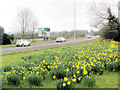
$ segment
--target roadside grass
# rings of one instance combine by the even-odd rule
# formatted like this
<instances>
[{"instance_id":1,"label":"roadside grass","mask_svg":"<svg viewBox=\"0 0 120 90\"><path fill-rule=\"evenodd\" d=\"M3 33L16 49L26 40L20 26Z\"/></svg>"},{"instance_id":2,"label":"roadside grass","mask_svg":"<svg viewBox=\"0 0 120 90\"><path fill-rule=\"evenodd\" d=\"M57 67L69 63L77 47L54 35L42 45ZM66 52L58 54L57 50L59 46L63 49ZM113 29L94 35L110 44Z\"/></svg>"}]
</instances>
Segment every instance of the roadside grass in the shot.
<instances>
[{"instance_id":1,"label":"roadside grass","mask_svg":"<svg viewBox=\"0 0 120 90\"><path fill-rule=\"evenodd\" d=\"M40 50L26 51L22 52L24 51L18 52L8 53L0 55L1 58L2 56L2 66L6 66L10 64L15 65L23 61L24 60L20 58L22 57L32 55L38 54L43 52L48 49L40 49ZM62 47L56 48L53 49L56 50L63 47L68 47L68 46L62 46ZM86 42L81 43L81 44L85 43L84 44L90 43L88 41ZM70 46L74 46L72 45L68 45ZM54 48L49 48L52 49Z\"/></svg>"},{"instance_id":2,"label":"roadside grass","mask_svg":"<svg viewBox=\"0 0 120 90\"><path fill-rule=\"evenodd\" d=\"M18 63L19 63L23 61L23 59L21 59L21 57L31 55L42 53L40 52L45 50L35 50L33 51L19 52L9 53L1 55L0 57L2 57L2 66L5 66L10 64L15 65Z\"/></svg>"},{"instance_id":3,"label":"roadside grass","mask_svg":"<svg viewBox=\"0 0 120 90\"><path fill-rule=\"evenodd\" d=\"M100 75L96 76L95 74L96 81L97 79L95 87L93 88L109 88L107 89L112 88L118 88L118 72L108 72L104 71L103 75ZM48 73L46 78L45 79L41 84L41 86L36 86L32 85L29 87L29 83L26 81L22 81L20 86L19 87L14 85L15 86L11 85L7 85L7 84L2 87L4 88L8 87L7 88L56 88L56 84L57 80L52 80L50 74ZM73 83L72 88L89 88L85 86L83 82L79 83Z\"/></svg>"},{"instance_id":4,"label":"roadside grass","mask_svg":"<svg viewBox=\"0 0 120 90\"><path fill-rule=\"evenodd\" d=\"M94 88L118 88L118 72L112 72L104 71L103 75L97 75L99 76L93 75L96 79L96 81L97 79L96 84ZM75 83L73 86L73 88L89 88L87 87L83 84L83 82L79 83Z\"/></svg>"},{"instance_id":5,"label":"roadside grass","mask_svg":"<svg viewBox=\"0 0 120 90\"><path fill-rule=\"evenodd\" d=\"M54 40L46 41L42 41L37 39L33 41L32 40L31 45L38 44L51 43L56 41ZM16 47L16 45L17 44L13 43L9 45L3 45L0 47L4 48L11 47ZM29 41L30 41L30 40L29 39Z\"/></svg>"},{"instance_id":6,"label":"roadside grass","mask_svg":"<svg viewBox=\"0 0 120 90\"><path fill-rule=\"evenodd\" d=\"M104 71L103 75L99 75L95 76L97 75L93 75L96 79L96 81L97 79L96 84L94 88L118 88L118 72L112 72ZM87 87L82 83L84 82L80 83L75 83L73 87L74 88L89 88Z\"/></svg>"},{"instance_id":7,"label":"roadside grass","mask_svg":"<svg viewBox=\"0 0 120 90\"><path fill-rule=\"evenodd\" d=\"M21 59L22 61L21 57L32 55L38 54L43 52L48 49L39 49L41 50L39 50L25 51L16 52L1 54L0 57L2 57L2 66L7 66L5 65L14 64L12 63L16 64L20 62L21 61L22 63ZM67 46L64 46L60 47L55 47L54 50L58 50L60 48L65 47L69 47ZM86 41L86 42L79 43L82 44L88 44L89 42L90 41ZM71 46L75 46L73 45L68 45ZM53 49L54 48L49 48L49 49ZM79 45L78 43L77 45ZM8 64L8 62L9 62L9 63Z\"/></svg>"},{"instance_id":8,"label":"roadside grass","mask_svg":"<svg viewBox=\"0 0 120 90\"><path fill-rule=\"evenodd\" d=\"M1 45L2 48L11 47L15 47L15 44L10 44L12 45Z\"/></svg>"}]
</instances>

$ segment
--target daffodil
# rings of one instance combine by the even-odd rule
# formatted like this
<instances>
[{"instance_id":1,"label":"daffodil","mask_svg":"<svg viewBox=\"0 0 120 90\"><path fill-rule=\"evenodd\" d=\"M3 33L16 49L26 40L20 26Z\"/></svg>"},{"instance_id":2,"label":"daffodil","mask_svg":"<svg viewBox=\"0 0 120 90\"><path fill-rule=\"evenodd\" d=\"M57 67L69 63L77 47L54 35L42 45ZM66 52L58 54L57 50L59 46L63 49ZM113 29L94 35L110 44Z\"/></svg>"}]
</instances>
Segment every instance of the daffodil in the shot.
<instances>
[{"instance_id":1,"label":"daffodil","mask_svg":"<svg viewBox=\"0 0 120 90\"><path fill-rule=\"evenodd\" d=\"M23 77L23 80L25 80L25 77Z\"/></svg>"},{"instance_id":2,"label":"daffodil","mask_svg":"<svg viewBox=\"0 0 120 90\"><path fill-rule=\"evenodd\" d=\"M43 60L43 63L45 63L45 60Z\"/></svg>"},{"instance_id":3,"label":"daffodil","mask_svg":"<svg viewBox=\"0 0 120 90\"><path fill-rule=\"evenodd\" d=\"M68 80L67 85L70 85L72 83L69 81Z\"/></svg>"},{"instance_id":4,"label":"daffodil","mask_svg":"<svg viewBox=\"0 0 120 90\"><path fill-rule=\"evenodd\" d=\"M39 73L40 72L36 72L37 76Z\"/></svg>"},{"instance_id":5,"label":"daffodil","mask_svg":"<svg viewBox=\"0 0 120 90\"><path fill-rule=\"evenodd\" d=\"M53 78L54 79L57 77L54 75Z\"/></svg>"},{"instance_id":6,"label":"daffodil","mask_svg":"<svg viewBox=\"0 0 120 90\"><path fill-rule=\"evenodd\" d=\"M71 80L73 81L71 82L76 82L76 78L75 78Z\"/></svg>"},{"instance_id":7,"label":"daffodil","mask_svg":"<svg viewBox=\"0 0 120 90\"><path fill-rule=\"evenodd\" d=\"M74 77L76 77L75 73L73 76Z\"/></svg>"},{"instance_id":8,"label":"daffodil","mask_svg":"<svg viewBox=\"0 0 120 90\"><path fill-rule=\"evenodd\" d=\"M112 70L115 71L115 69Z\"/></svg>"},{"instance_id":9,"label":"daffodil","mask_svg":"<svg viewBox=\"0 0 120 90\"><path fill-rule=\"evenodd\" d=\"M66 85L66 83L63 83L63 87L67 86Z\"/></svg>"},{"instance_id":10,"label":"daffodil","mask_svg":"<svg viewBox=\"0 0 120 90\"><path fill-rule=\"evenodd\" d=\"M79 71L76 72L79 74Z\"/></svg>"},{"instance_id":11,"label":"daffodil","mask_svg":"<svg viewBox=\"0 0 120 90\"><path fill-rule=\"evenodd\" d=\"M78 79L80 82L81 78L81 77L79 77Z\"/></svg>"},{"instance_id":12,"label":"daffodil","mask_svg":"<svg viewBox=\"0 0 120 90\"><path fill-rule=\"evenodd\" d=\"M67 81L68 80L65 76L64 79L64 81Z\"/></svg>"}]
</instances>

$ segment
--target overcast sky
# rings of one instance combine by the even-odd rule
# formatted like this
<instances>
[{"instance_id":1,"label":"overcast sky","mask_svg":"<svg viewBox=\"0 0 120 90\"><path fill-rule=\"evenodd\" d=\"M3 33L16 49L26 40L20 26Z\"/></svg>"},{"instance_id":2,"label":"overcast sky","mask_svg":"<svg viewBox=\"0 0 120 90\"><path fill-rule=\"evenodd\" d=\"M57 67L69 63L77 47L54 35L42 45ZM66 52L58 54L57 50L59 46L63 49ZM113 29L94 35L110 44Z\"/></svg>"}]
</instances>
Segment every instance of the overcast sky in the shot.
<instances>
[{"instance_id":1,"label":"overcast sky","mask_svg":"<svg viewBox=\"0 0 120 90\"><path fill-rule=\"evenodd\" d=\"M65 30L69 31L74 29L74 0L4 0L0 0L0 26L3 26L5 30L5 32L9 32L18 31L18 27L17 16L18 12L22 9L20 8L28 8L32 11L34 15L37 19L39 23L39 27L50 27L51 31L61 31ZM79 30L89 30L94 29L93 27L89 26L90 24L90 17L88 11L88 9L93 2L95 2L106 1L104 0L75 0L76 2L76 29ZM120 0L105 0L108 2L109 1L111 4L111 1L114 1L116 3Z\"/></svg>"}]
</instances>

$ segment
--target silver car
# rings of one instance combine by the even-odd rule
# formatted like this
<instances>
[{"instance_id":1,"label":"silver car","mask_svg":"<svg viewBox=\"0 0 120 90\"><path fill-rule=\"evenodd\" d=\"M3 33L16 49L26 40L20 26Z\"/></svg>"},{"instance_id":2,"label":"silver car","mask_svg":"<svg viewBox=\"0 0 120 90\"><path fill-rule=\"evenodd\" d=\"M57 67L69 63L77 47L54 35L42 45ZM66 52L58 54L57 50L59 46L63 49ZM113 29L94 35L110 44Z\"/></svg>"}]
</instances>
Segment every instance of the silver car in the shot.
<instances>
[{"instance_id":1,"label":"silver car","mask_svg":"<svg viewBox=\"0 0 120 90\"><path fill-rule=\"evenodd\" d=\"M21 47L24 46L25 47L26 46L30 46L31 43L29 41L25 40L18 40L16 44L16 47L21 46Z\"/></svg>"},{"instance_id":2,"label":"silver car","mask_svg":"<svg viewBox=\"0 0 120 90\"><path fill-rule=\"evenodd\" d=\"M63 37L58 37L56 40L56 42L66 42L66 39Z\"/></svg>"}]
</instances>

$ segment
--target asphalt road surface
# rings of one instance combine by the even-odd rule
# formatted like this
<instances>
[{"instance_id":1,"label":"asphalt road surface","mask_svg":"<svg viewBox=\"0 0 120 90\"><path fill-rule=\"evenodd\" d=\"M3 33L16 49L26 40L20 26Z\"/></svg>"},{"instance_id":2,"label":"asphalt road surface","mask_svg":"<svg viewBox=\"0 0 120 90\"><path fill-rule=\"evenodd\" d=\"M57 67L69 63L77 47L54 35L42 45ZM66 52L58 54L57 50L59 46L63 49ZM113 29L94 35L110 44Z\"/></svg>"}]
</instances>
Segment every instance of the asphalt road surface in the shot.
<instances>
[{"instance_id":1,"label":"asphalt road surface","mask_svg":"<svg viewBox=\"0 0 120 90\"><path fill-rule=\"evenodd\" d=\"M38 44L25 47L12 47L2 48L2 52L0 52L0 54L8 53L15 52L25 51L34 50L44 49L49 48L53 48L67 45L71 45L75 43L74 42L74 40L70 41L68 41L60 43L55 43L57 42L51 43ZM89 41L96 40L96 37L92 37L92 38L83 39L77 40L75 40L76 43L81 43L82 42ZM1 51L1 50L0 49L0 51Z\"/></svg>"}]
</instances>

